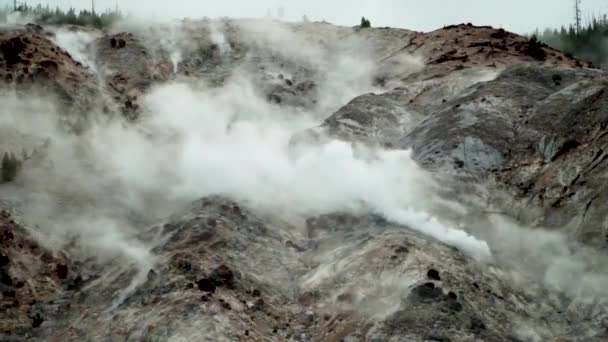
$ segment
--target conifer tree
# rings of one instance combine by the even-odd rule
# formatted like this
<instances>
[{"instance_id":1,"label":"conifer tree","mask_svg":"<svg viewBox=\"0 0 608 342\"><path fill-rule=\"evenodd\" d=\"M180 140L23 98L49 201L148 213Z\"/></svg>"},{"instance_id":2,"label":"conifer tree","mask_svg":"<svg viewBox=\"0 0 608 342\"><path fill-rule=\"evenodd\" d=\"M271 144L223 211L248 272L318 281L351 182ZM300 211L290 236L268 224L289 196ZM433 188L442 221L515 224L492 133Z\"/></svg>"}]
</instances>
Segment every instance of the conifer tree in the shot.
<instances>
[{"instance_id":1,"label":"conifer tree","mask_svg":"<svg viewBox=\"0 0 608 342\"><path fill-rule=\"evenodd\" d=\"M11 153L5 152L2 159L1 166L2 168L1 173L3 182L9 182L13 181L16 177L20 166L20 164L16 157Z\"/></svg>"},{"instance_id":2,"label":"conifer tree","mask_svg":"<svg viewBox=\"0 0 608 342\"><path fill-rule=\"evenodd\" d=\"M369 20L364 17L363 18L362 16L361 21L360 27L363 28L367 28L371 27L371 24Z\"/></svg>"}]
</instances>

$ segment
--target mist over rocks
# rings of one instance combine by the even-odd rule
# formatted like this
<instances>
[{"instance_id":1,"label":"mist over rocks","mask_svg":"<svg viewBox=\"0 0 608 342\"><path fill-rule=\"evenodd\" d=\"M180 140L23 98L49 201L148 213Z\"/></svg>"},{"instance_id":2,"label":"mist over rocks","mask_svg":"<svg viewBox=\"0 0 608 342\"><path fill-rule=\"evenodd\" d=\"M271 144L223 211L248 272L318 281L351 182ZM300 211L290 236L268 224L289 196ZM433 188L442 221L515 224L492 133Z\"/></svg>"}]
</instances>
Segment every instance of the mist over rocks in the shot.
<instances>
[{"instance_id":1,"label":"mist over rocks","mask_svg":"<svg viewBox=\"0 0 608 342\"><path fill-rule=\"evenodd\" d=\"M204 19L159 23L123 22L105 31L72 27L7 27L0 30L0 73L5 81L0 90L0 151L18 153L23 165L14 181L0 185L0 270L3 312L0 338L9 340L220 341L602 341L608 338L603 187L605 120L605 72L505 30L461 24L426 33L390 28L337 27L326 23L290 23L252 19Z\"/></svg>"}]
</instances>

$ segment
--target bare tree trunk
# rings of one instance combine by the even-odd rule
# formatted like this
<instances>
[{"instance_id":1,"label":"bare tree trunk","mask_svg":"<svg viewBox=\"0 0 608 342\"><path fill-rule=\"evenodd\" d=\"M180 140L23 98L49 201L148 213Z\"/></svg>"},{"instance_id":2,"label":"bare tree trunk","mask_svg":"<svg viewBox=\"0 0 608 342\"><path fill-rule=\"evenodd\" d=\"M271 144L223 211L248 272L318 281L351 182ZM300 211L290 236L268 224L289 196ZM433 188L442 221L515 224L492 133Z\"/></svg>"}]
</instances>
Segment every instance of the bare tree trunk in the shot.
<instances>
[{"instance_id":1,"label":"bare tree trunk","mask_svg":"<svg viewBox=\"0 0 608 342\"><path fill-rule=\"evenodd\" d=\"M575 18L576 32L577 34L580 33L581 27L581 0L574 0L575 4L575 9L574 7L575 13Z\"/></svg>"}]
</instances>

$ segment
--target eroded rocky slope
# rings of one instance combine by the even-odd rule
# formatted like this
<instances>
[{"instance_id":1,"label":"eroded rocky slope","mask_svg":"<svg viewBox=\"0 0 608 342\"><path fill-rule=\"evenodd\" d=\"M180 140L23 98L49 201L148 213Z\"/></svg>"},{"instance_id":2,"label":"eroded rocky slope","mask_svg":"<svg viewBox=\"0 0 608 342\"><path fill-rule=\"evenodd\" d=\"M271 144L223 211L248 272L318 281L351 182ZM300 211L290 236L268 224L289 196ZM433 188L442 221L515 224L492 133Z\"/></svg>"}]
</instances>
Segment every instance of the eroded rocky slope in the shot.
<instances>
[{"instance_id":1,"label":"eroded rocky slope","mask_svg":"<svg viewBox=\"0 0 608 342\"><path fill-rule=\"evenodd\" d=\"M107 32L83 32L61 28L7 28L0 32L0 73L5 81L3 100L24 117L1 110L0 150L25 150L23 171L13 183L0 185L2 235L0 261L3 312L0 316L2 340L88 341L602 341L608 338L606 295L604 181L606 72L504 30L462 24L427 33L387 28L368 29L337 27L323 23L282 24L255 20L202 20ZM26 118L64 117L63 110L77 116L77 132L22 124ZM392 172L382 166L407 149L423 171L406 163ZM23 98L38 99L43 92L58 109L41 112L46 103L23 108ZM205 168L174 157L202 151ZM187 144L199 136L216 138L211 146ZM280 147L266 151L256 140L273 142L277 135ZM330 154L352 147L348 164L339 164L342 154ZM200 122L191 107L199 105L210 115ZM284 122L297 122L278 134L269 127ZM294 165L299 172L285 180L280 174ZM155 144L136 150L142 136ZM286 163L271 158L288 150ZM338 200L326 200L330 193L345 192ZM183 98L186 87L199 91ZM240 126L259 119L261 126ZM328 163L318 175L316 163ZM195 134L180 134L192 126ZM183 173L183 164L196 168ZM235 152L223 158L221 151Z\"/></svg>"}]
</instances>

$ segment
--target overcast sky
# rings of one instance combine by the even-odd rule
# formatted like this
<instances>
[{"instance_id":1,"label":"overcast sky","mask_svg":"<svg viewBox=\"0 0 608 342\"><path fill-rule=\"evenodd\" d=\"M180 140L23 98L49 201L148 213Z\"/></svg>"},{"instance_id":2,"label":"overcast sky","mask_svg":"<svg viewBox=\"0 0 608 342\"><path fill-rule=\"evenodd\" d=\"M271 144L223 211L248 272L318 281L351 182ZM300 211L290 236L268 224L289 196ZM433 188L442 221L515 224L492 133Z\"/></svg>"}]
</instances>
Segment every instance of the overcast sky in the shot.
<instances>
[{"instance_id":1,"label":"overcast sky","mask_svg":"<svg viewBox=\"0 0 608 342\"><path fill-rule=\"evenodd\" d=\"M137 14L170 17L200 17L204 16L257 17L264 16L269 10L276 16L279 8L283 6L286 20L298 20L305 14L312 20L323 20L342 25L356 25L362 15L369 18L373 26L389 26L406 28L423 31L429 31L446 25L464 22L472 22L478 25L491 25L522 33L529 32L538 27L555 27L572 22L574 0L391 0L165 0L95 0L98 8L114 7L117 3L121 9L132 11ZM608 0L582 0L584 16L608 12ZM90 7L91 0L29 0L27 4L47 3L54 5L81 7ZM0 0L11 4L13 0Z\"/></svg>"}]
</instances>

